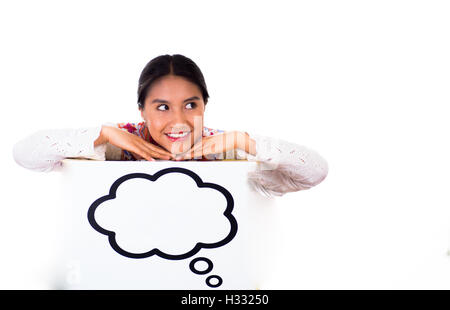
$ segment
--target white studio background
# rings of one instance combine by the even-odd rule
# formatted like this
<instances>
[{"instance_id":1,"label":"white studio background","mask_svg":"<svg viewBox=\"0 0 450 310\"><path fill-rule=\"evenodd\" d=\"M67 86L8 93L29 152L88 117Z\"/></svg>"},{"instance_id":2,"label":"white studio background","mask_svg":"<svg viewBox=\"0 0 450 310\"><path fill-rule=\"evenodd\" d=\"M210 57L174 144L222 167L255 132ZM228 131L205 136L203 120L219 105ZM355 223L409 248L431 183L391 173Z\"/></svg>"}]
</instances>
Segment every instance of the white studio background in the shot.
<instances>
[{"instance_id":1,"label":"white studio background","mask_svg":"<svg viewBox=\"0 0 450 310\"><path fill-rule=\"evenodd\" d=\"M57 172L41 173L29 171L17 165L11 156L14 142L40 129L96 126L104 122L140 121L136 100L137 80L142 69L149 60L162 54L182 54L194 60L203 71L211 97L206 110L206 126L228 130L249 130L307 146L319 152L329 163L329 175L323 183L307 191L288 194L278 199L284 231L282 263L275 267L268 288L304 289L327 288L333 289L450 288L450 200L448 196L449 157L450 47L450 4L445 1L148 1L4 1L0 3L0 91L2 135L1 170L3 174L0 225L0 289L42 288L41 276L48 264L47 254L55 237L52 226L58 206L54 198L58 179Z\"/></svg>"}]
</instances>

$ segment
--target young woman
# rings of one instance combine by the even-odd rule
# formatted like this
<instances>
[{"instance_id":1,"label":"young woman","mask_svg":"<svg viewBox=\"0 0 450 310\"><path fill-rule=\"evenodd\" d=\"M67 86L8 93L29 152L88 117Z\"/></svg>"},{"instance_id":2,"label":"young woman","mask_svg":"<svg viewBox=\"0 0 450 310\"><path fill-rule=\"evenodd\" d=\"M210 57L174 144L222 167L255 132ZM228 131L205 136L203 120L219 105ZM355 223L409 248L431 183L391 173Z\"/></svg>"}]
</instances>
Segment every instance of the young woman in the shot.
<instances>
[{"instance_id":1,"label":"young woman","mask_svg":"<svg viewBox=\"0 0 450 310\"><path fill-rule=\"evenodd\" d=\"M258 162L257 169L248 175L250 183L261 193L270 196L280 196L287 193L311 188L324 180L328 172L327 162L316 152L303 146L276 139L243 132L212 129L204 126L204 112L209 96L203 75L197 65L189 58L178 54L157 56L146 65L140 76L138 90L138 105L143 121L138 123L106 123L98 127L74 129L42 130L20 141L14 146L13 153L15 161L23 167L37 171L50 171L61 164L63 158L83 158L99 160L201 160L244 159Z\"/></svg>"}]
</instances>

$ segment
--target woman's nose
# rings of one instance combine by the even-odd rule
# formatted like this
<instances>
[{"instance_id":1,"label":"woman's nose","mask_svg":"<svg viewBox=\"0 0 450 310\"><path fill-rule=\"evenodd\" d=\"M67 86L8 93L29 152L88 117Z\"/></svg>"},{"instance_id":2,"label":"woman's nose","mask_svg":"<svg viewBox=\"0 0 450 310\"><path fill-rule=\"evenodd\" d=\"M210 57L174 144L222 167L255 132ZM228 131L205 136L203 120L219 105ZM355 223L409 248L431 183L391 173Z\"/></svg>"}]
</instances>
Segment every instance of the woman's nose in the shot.
<instances>
[{"instance_id":1,"label":"woman's nose","mask_svg":"<svg viewBox=\"0 0 450 310\"><path fill-rule=\"evenodd\" d=\"M188 128L189 128L187 124L188 124L186 116L184 112L182 111L175 111L172 116L172 127L178 131L182 131Z\"/></svg>"},{"instance_id":2,"label":"woman's nose","mask_svg":"<svg viewBox=\"0 0 450 310\"><path fill-rule=\"evenodd\" d=\"M174 112L173 119L177 124L185 124L186 122L186 116L184 112L185 111L183 111L178 110Z\"/></svg>"}]
</instances>

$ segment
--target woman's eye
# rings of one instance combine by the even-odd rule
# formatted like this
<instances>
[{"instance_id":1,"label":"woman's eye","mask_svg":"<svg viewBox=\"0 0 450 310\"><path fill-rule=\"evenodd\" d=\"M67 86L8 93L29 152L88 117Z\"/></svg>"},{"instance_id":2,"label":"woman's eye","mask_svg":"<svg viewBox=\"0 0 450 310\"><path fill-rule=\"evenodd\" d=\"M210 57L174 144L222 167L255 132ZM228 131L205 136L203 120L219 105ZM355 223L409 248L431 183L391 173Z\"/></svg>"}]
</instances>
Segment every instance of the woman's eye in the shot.
<instances>
[{"instance_id":1,"label":"woman's eye","mask_svg":"<svg viewBox=\"0 0 450 310\"><path fill-rule=\"evenodd\" d=\"M156 108L159 110L163 111L168 109L168 107L166 104L161 104L163 105L160 105ZM167 107L167 108L162 109L164 108L161 107Z\"/></svg>"},{"instance_id":2,"label":"woman's eye","mask_svg":"<svg viewBox=\"0 0 450 310\"><path fill-rule=\"evenodd\" d=\"M196 107L196 103L195 102L191 102L189 103L185 106L191 105L192 106L191 109L195 108Z\"/></svg>"}]
</instances>

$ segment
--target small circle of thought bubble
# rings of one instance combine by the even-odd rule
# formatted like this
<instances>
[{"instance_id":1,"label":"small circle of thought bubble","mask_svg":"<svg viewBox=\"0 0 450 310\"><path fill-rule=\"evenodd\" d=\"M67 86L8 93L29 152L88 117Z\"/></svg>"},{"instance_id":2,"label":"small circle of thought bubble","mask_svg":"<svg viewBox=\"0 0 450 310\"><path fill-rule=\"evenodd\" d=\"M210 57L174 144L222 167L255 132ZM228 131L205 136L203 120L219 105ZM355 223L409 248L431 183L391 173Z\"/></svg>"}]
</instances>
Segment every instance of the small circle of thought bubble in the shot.
<instances>
[{"instance_id":1,"label":"small circle of thought bubble","mask_svg":"<svg viewBox=\"0 0 450 310\"><path fill-rule=\"evenodd\" d=\"M88 220L91 226L98 232L107 236L110 244L114 251L126 257L135 259L151 257L155 255L165 259L174 260L181 260L191 257L199 252L202 248L218 248L230 242L236 235L238 226L235 218L232 214L234 203L231 193L223 187L217 184L204 182L197 174L190 170L178 167L171 167L159 171L153 175L144 173L133 173L125 175L117 179L112 185L108 194L99 198L92 203L88 211ZM117 231L109 230L101 226L96 219L95 214L99 207L107 202L117 198L117 192L119 188L124 182L132 180L146 180L152 182L156 182L160 177L170 174L179 174L190 177L200 189L211 189L216 191L225 198L226 206L223 215L229 222L230 229L227 235L217 242L196 242L193 248L180 254L173 254L163 251L156 247L148 251L137 253L133 251L124 250L117 241ZM167 188L167 191L170 195L173 188ZM144 193L148 195L151 193Z\"/></svg>"}]
</instances>

